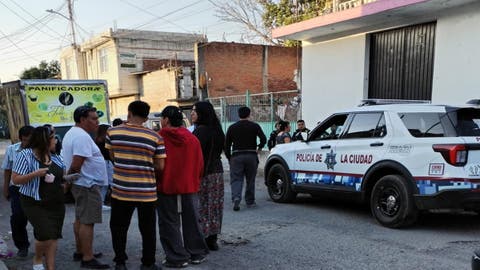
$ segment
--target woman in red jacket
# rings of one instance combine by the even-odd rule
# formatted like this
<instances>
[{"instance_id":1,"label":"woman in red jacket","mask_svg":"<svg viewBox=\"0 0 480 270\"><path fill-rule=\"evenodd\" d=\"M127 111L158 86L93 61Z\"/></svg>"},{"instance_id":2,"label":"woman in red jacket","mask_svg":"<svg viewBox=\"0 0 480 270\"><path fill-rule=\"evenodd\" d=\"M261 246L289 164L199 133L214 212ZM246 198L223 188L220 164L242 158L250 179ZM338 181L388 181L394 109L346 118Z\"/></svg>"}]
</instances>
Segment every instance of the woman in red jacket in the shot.
<instances>
[{"instance_id":1,"label":"woman in red jacket","mask_svg":"<svg viewBox=\"0 0 480 270\"><path fill-rule=\"evenodd\" d=\"M197 138L182 126L183 118L181 110L174 106L168 106L161 112L161 120L162 128L159 134L163 137L166 151L165 167L161 177L157 180L158 202L157 210L159 218L159 224L160 240L166 255L166 260L162 263L167 267L186 267L189 263L198 264L204 261L208 251L201 228L198 222L199 218L198 209L198 193L203 172L203 159L201 147Z\"/></svg>"}]
</instances>

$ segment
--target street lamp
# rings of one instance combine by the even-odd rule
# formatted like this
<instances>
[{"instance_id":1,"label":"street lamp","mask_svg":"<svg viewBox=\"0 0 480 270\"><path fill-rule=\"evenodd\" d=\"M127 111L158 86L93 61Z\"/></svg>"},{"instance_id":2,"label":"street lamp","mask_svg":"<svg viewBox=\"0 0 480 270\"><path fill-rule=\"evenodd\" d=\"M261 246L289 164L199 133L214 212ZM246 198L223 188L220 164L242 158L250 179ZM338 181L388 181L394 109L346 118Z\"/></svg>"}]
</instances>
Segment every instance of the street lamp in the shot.
<instances>
[{"instance_id":1,"label":"street lamp","mask_svg":"<svg viewBox=\"0 0 480 270\"><path fill-rule=\"evenodd\" d=\"M83 73L84 71L81 67L81 66L78 60L79 60L78 54L80 53L79 47L77 46L75 34L74 21L73 15L72 2L71 0L67 0L68 6L68 17L61 13L55 10L51 9L46 10L46 12L58 15L68 20L71 26L72 40L73 56L75 64L76 76L77 79L81 79L85 77Z\"/></svg>"},{"instance_id":2,"label":"street lamp","mask_svg":"<svg viewBox=\"0 0 480 270\"><path fill-rule=\"evenodd\" d=\"M61 13L52 9L50 9L46 10L46 12L58 15L66 19L70 22L72 35L72 47L76 48L77 47L75 34L74 23L73 14L71 5L71 1L69 0L68 2L69 16L70 17L68 17Z\"/></svg>"}]
</instances>

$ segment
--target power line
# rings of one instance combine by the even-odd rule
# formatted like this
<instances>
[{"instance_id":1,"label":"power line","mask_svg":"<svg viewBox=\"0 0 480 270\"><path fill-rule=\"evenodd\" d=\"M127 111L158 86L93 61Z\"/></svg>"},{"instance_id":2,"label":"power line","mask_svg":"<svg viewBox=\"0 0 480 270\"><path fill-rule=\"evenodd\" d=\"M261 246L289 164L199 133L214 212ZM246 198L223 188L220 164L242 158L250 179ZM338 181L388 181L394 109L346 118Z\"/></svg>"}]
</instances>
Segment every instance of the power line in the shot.
<instances>
[{"instance_id":1,"label":"power line","mask_svg":"<svg viewBox=\"0 0 480 270\"><path fill-rule=\"evenodd\" d=\"M41 28L37 27L37 25L33 23L31 23L22 16L15 11L13 10L8 6L0 0L0 4L4 6L6 8L11 12L31 26L34 27L39 31L53 38L55 37L53 36L52 36L48 33L44 32Z\"/></svg>"},{"instance_id":2,"label":"power line","mask_svg":"<svg viewBox=\"0 0 480 270\"><path fill-rule=\"evenodd\" d=\"M154 17L162 20L177 27L178 27L187 32L190 32L190 30L183 27L167 19L160 17L159 17L155 14L145 9L131 3L126 0L120 0L123 2L135 8L136 8L141 11L153 16Z\"/></svg>"},{"instance_id":3,"label":"power line","mask_svg":"<svg viewBox=\"0 0 480 270\"><path fill-rule=\"evenodd\" d=\"M195 2L182 7L172 11L162 16L154 18L154 19L147 22L143 24L136 27L134 28L137 29L138 29L144 26L152 23L156 21L165 17L167 17L173 14L185 9L193 6L203 1L204 0L199 0Z\"/></svg>"},{"instance_id":4,"label":"power line","mask_svg":"<svg viewBox=\"0 0 480 270\"><path fill-rule=\"evenodd\" d=\"M1 34L8 40L24 54L32 59L36 61L39 61L34 57L32 56L16 44L8 37L6 36L4 32L0 30L0 34Z\"/></svg>"},{"instance_id":5,"label":"power line","mask_svg":"<svg viewBox=\"0 0 480 270\"><path fill-rule=\"evenodd\" d=\"M55 30L50 27L45 23L41 21L30 13L30 12L25 9L20 5L13 0L9 0L22 10L33 18L35 19L35 21L40 23L50 30L55 33L60 37L62 37L62 35Z\"/></svg>"}]
</instances>

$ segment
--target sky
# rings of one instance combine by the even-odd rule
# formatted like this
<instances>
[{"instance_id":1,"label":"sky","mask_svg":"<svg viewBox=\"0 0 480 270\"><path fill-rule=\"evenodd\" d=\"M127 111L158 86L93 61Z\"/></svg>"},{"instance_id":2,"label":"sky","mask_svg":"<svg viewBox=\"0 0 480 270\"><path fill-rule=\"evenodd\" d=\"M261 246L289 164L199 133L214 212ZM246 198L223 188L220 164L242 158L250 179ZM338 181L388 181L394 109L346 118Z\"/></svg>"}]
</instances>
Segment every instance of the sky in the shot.
<instances>
[{"instance_id":1,"label":"sky","mask_svg":"<svg viewBox=\"0 0 480 270\"><path fill-rule=\"evenodd\" d=\"M241 41L242 26L222 21L215 16L215 7L207 0L73 0L76 41L78 45L82 42L111 28L134 29L156 31L206 34L209 41ZM68 16L68 9L66 0L0 0L0 81L5 82L18 79L23 70L36 66L43 60L48 62L59 59L60 51L72 44L72 38ZM66 17L46 12L50 8Z\"/></svg>"}]
</instances>

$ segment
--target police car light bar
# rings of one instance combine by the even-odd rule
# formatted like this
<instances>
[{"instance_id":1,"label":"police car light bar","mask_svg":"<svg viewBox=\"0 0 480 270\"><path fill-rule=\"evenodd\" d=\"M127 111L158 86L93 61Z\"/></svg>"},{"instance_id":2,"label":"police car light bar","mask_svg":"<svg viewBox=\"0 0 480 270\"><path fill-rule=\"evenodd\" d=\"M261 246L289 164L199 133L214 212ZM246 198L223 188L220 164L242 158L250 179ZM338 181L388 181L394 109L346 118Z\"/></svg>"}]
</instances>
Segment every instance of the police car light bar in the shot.
<instances>
[{"instance_id":1,"label":"police car light bar","mask_svg":"<svg viewBox=\"0 0 480 270\"><path fill-rule=\"evenodd\" d=\"M429 104L432 102L429 100L414 100L396 99L363 99L358 107L363 106L380 105L393 104Z\"/></svg>"},{"instance_id":2,"label":"police car light bar","mask_svg":"<svg viewBox=\"0 0 480 270\"><path fill-rule=\"evenodd\" d=\"M468 101L467 100L466 104L476 105L480 105L480 99L472 99Z\"/></svg>"}]
</instances>

